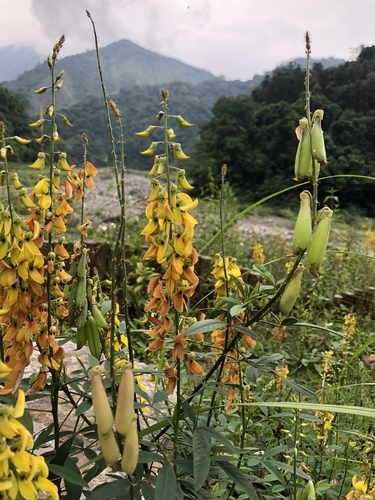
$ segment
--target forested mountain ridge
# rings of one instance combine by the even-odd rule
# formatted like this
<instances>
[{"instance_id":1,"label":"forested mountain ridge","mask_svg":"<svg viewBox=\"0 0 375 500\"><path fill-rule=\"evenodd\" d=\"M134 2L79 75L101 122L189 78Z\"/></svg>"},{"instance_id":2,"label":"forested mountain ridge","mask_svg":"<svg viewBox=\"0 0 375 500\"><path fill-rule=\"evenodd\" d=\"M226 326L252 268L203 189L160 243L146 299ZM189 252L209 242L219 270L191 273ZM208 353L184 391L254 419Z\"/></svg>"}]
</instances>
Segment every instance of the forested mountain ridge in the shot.
<instances>
[{"instance_id":1,"label":"forested mountain ridge","mask_svg":"<svg viewBox=\"0 0 375 500\"><path fill-rule=\"evenodd\" d=\"M127 40L121 40L100 49L101 62L107 89L110 94L114 94L125 88L130 89L135 86L151 84L166 85L173 81L182 81L193 84L218 78L207 71L190 66L173 58L167 57L145 49ZM64 69L64 91L59 95L60 106L67 107L79 102L87 101L93 98L101 96L101 90L95 50L91 50L84 53L60 58L58 66L59 70ZM49 104L47 95L43 96L35 95L33 91L48 84L50 76L47 64L43 62L12 81L3 82L2 85L13 92L22 94L30 103L30 111L35 112Z\"/></svg>"}]
</instances>

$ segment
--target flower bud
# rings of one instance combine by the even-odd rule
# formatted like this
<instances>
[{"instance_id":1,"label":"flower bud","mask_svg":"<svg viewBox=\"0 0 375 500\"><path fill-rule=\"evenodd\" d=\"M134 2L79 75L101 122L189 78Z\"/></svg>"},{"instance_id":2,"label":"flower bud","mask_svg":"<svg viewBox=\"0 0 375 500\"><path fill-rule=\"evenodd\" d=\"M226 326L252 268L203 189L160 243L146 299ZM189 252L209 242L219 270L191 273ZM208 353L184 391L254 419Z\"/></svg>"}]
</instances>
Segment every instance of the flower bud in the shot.
<instances>
[{"instance_id":1,"label":"flower bud","mask_svg":"<svg viewBox=\"0 0 375 500\"><path fill-rule=\"evenodd\" d=\"M96 422L98 427L98 431L104 435L106 435L111 432L113 424L113 418L112 411L110 407L105 389L103 384L102 377L100 371L98 367L91 368L91 381L92 401L94 413L96 418Z\"/></svg>"},{"instance_id":2,"label":"flower bud","mask_svg":"<svg viewBox=\"0 0 375 500\"><path fill-rule=\"evenodd\" d=\"M115 417L115 425L116 431L126 436L128 433L132 424L134 412L134 377L131 364L128 363L124 365L122 372L118 390L118 395L116 412Z\"/></svg>"}]
</instances>

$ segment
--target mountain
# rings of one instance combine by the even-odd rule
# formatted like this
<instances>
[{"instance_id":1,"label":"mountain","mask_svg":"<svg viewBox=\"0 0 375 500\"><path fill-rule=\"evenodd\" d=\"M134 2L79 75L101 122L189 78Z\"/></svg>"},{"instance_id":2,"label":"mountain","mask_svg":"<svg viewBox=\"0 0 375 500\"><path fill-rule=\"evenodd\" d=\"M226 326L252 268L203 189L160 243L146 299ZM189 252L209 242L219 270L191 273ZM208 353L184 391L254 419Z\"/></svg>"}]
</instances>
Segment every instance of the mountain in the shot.
<instances>
[{"instance_id":1,"label":"mountain","mask_svg":"<svg viewBox=\"0 0 375 500\"><path fill-rule=\"evenodd\" d=\"M45 58L32 48L27 46L19 46L11 45L4 47L0 47L0 82L8 80L12 80L16 78L24 72L33 68Z\"/></svg>"},{"instance_id":2,"label":"mountain","mask_svg":"<svg viewBox=\"0 0 375 500\"><path fill-rule=\"evenodd\" d=\"M195 68L170 57L163 56L143 48L127 40L122 40L100 49L101 62L108 94L112 95L125 88L129 89L137 86L151 84L166 85L173 81L183 81L194 85L203 81L212 80L217 78L207 71ZM93 49L81 54L60 58L56 71L64 70L64 92L59 93L58 99L60 106L67 107L79 102L86 101L102 95L97 67L96 53ZM33 113L49 104L48 95L42 96L35 95L33 91L48 84L50 76L49 69L45 62L24 73L14 80L1 83L10 91L22 94L30 103L30 108Z\"/></svg>"}]
</instances>

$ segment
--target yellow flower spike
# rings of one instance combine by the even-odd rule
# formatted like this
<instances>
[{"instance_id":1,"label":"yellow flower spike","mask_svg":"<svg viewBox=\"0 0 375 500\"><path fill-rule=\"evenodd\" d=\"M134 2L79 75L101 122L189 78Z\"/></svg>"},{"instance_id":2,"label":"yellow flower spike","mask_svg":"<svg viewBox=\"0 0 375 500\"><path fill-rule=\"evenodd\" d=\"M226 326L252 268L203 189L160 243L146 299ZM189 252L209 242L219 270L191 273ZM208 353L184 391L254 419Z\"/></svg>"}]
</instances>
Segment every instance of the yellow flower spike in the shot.
<instances>
[{"instance_id":1,"label":"yellow flower spike","mask_svg":"<svg viewBox=\"0 0 375 500\"><path fill-rule=\"evenodd\" d=\"M86 222L78 227L78 231L82 236L87 237L88 235L88 228L92 223L91 221L87 220Z\"/></svg>"},{"instance_id":2,"label":"yellow flower spike","mask_svg":"<svg viewBox=\"0 0 375 500\"><path fill-rule=\"evenodd\" d=\"M91 177L95 177L97 174L97 170L95 166L90 162L86 161L85 167L84 170L85 174L91 176Z\"/></svg>"},{"instance_id":3,"label":"yellow flower spike","mask_svg":"<svg viewBox=\"0 0 375 500\"><path fill-rule=\"evenodd\" d=\"M11 487L12 489L12 481L9 479L3 479L5 480L0 479L0 492L7 492ZM8 497L4 497L2 498L6 498Z\"/></svg>"},{"instance_id":4,"label":"yellow flower spike","mask_svg":"<svg viewBox=\"0 0 375 500\"><path fill-rule=\"evenodd\" d=\"M0 260L4 259L10 247L10 243L8 238L5 236L1 236L0 239Z\"/></svg>"},{"instance_id":5,"label":"yellow flower spike","mask_svg":"<svg viewBox=\"0 0 375 500\"><path fill-rule=\"evenodd\" d=\"M33 481L34 486L39 490L42 491L49 493L51 499L54 500L59 500L58 490L57 486L45 477L41 475L34 480Z\"/></svg>"},{"instance_id":6,"label":"yellow flower spike","mask_svg":"<svg viewBox=\"0 0 375 500\"><path fill-rule=\"evenodd\" d=\"M17 190L21 189L23 186L23 184L19 181L18 174L16 173L12 173L11 176L11 181L13 185L13 187Z\"/></svg>"},{"instance_id":7,"label":"yellow flower spike","mask_svg":"<svg viewBox=\"0 0 375 500\"><path fill-rule=\"evenodd\" d=\"M73 213L74 210L73 209L69 204L64 196L60 196L59 203L59 204L56 210L55 209L55 214L58 216L62 216L64 217L69 214Z\"/></svg>"},{"instance_id":8,"label":"yellow flower spike","mask_svg":"<svg viewBox=\"0 0 375 500\"><path fill-rule=\"evenodd\" d=\"M43 194L47 194L49 191L49 187L50 179L45 177L38 181L34 188L33 192L38 196L40 196Z\"/></svg>"},{"instance_id":9,"label":"yellow flower spike","mask_svg":"<svg viewBox=\"0 0 375 500\"><path fill-rule=\"evenodd\" d=\"M43 126L45 120L44 119L40 119L35 122L34 122L27 125L33 128L39 128Z\"/></svg>"},{"instance_id":10,"label":"yellow flower spike","mask_svg":"<svg viewBox=\"0 0 375 500\"><path fill-rule=\"evenodd\" d=\"M21 471L27 473L29 472L31 467L30 460L30 456L28 452L24 450L17 450L15 445L12 446L12 450L14 453L14 455L11 460L15 467Z\"/></svg>"},{"instance_id":11,"label":"yellow flower spike","mask_svg":"<svg viewBox=\"0 0 375 500\"><path fill-rule=\"evenodd\" d=\"M56 231L57 234L64 234L66 231L66 226L64 220L65 219L61 216L55 216L53 220L54 227Z\"/></svg>"},{"instance_id":12,"label":"yellow flower spike","mask_svg":"<svg viewBox=\"0 0 375 500\"><path fill-rule=\"evenodd\" d=\"M142 229L141 235L145 235L143 236L157 234L159 231L159 221L156 217L155 219L150 220L143 230Z\"/></svg>"},{"instance_id":13,"label":"yellow flower spike","mask_svg":"<svg viewBox=\"0 0 375 500\"><path fill-rule=\"evenodd\" d=\"M0 361L0 379L7 378L10 373L12 373L13 369L5 364L1 359Z\"/></svg>"},{"instance_id":14,"label":"yellow flower spike","mask_svg":"<svg viewBox=\"0 0 375 500\"><path fill-rule=\"evenodd\" d=\"M12 226L12 222L11 215L9 211L10 210L4 210L2 213L3 230L2 231L3 235L6 236L10 233Z\"/></svg>"},{"instance_id":15,"label":"yellow flower spike","mask_svg":"<svg viewBox=\"0 0 375 500\"><path fill-rule=\"evenodd\" d=\"M45 166L45 157L46 157L45 153L41 152L39 152L36 161L33 163L28 165L28 167L33 168L31 169L42 170Z\"/></svg>"},{"instance_id":16,"label":"yellow flower spike","mask_svg":"<svg viewBox=\"0 0 375 500\"><path fill-rule=\"evenodd\" d=\"M34 261L33 260L34 267L38 269L42 267L43 267L44 263L44 259L43 255L39 254L40 255L36 255Z\"/></svg>"},{"instance_id":17,"label":"yellow flower spike","mask_svg":"<svg viewBox=\"0 0 375 500\"><path fill-rule=\"evenodd\" d=\"M39 463L39 470L41 474L42 477L47 478L49 474L49 470L44 458L42 455L38 455L35 457Z\"/></svg>"},{"instance_id":18,"label":"yellow flower spike","mask_svg":"<svg viewBox=\"0 0 375 500\"><path fill-rule=\"evenodd\" d=\"M184 128L188 128L194 126L194 124L192 124L186 121L181 115L177 115L176 117L175 115L175 119L180 127Z\"/></svg>"},{"instance_id":19,"label":"yellow flower spike","mask_svg":"<svg viewBox=\"0 0 375 500\"><path fill-rule=\"evenodd\" d=\"M17 479L19 491L19 493L24 500L35 500L36 497L37 499L38 494L37 490L34 485L33 482L27 482L27 475L25 474L20 474Z\"/></svg>"},{"instance_id":20,"label":"yellow flower spike","mask_svg":"<svg viewBox=\"0 0 375 500\"><path fill-rule=\"evenodd\" d=\"M199 201L197 197L195 200L188 204L182 205L179 207L181 211L186 212L190 211L196 208L198 204ZM183 193L179 193L179 195L181 194Z\"/></svg>"},{"instance_id":21,"label":"yellow flower spike","mask_svg":"<svg viewBox=\"0 0 375 500\"><path fill-rule=\"evenodd\" d=\"M46 210L51 207L52 203L52 199L50 195L48 194L44 194L42 195L41 195L38 201L38 204L41 208Z\"/></svg>"},{"instance_id":22,"label":"yellow flower spike","mask_svg":"<svg viewBox=\"0 0 375 500\"><path fill-rule=\"evenodd\" d=\"M12 500L16 499L18 495L19 490L18 485L18 483L13 471L11 470L9 470L9 478L12 483L12 486L7 491L8 498Z\"/></svg>"},{"instance_id":23,"label":"yellow flower spike","mask_svg":"<svg viewBox=\"0 0 375 500\"><path fill-rule=\"evenodd\" d=\"M60 153L59 158L57 165L57 168L62 171L65 171L72 172L73 168L74 167L69 166L69 165L67 161L67 154L65 153Z\"/></svg>"},{"instance_id":24,"label":"yellow flower spike","mask_svg":"<svg viewBox=\"0 0 375 500\"><path fill-rule=\"evenodd\" d=\"M185 174L185 170L179 170L177 174L177 178L176 182L177 184L177 188L183 190L190 190L194 189L194 185L193 187L188 181Z\"/></svg>"},{"instance_id":25,"label":"yellow flower spike","mask_svg":"<svg viewBox=\"0 0 375 500\"><path fill-rule=\"evenodd\" d=\"M156 142L152 142L149 147L145 150L141 152L142 155L147 156L151 156L155 154L157 147L158 143Z\"/></svg>"},{"instance_id":26,"label":"yellow flower spike","mask_svg":"<svg viewBox=\"0 0 375 500\"><path fill-rule=\"evenodd\" d=\"M173 143L175 144L170 144L170 148L172 156L179 161L183 161L189 159L190 157L191 156L186 155L183 151L180 143Z\"/></svg>"},{"instance_id":27,"label":"yellow flower spike","mask_svg":"<svg viewBox=\"0 0 375 500\"><path fill-rule=\"evenodd\" d=\"M149 138L153 134L155 130L155 126L149 125L144 131L140 132L135 132L135 135L142 138Z\"/></svg>"},{"instance_id":28,"label":"yellow flower spike","mask_svg":"<svg viewBox=\"0 0 375 500\"><path fill-rule=\"evenodd\" d=\"M18 199L22 208L34 208L37 206L25 192L21 194L21 192L26 188L22 188L20 191L20 195Z\"/></svg>"},{"instance_id":29,"label":"yellow flower spike","mask_svg":"<svg viewBox=\"0 0 375 500\"><path fill-rule=\"evenodd\" d=\"M17 284L13 284L13 285L9 287L4 305L5 306L10 307L16 303L18 299L19 292L19 288Z\"/></svg>"},{"instance_id":30,"label":"yellow flower spike","mask_svg":"<svg viewBox=\"0 0 375 500\"><path fill-rule=\"evenodd\" d=\"M61 189L61 185L60 180L61 179L60 172L56 167L53 167L52 179L52 183L55 189L59 190Z\"/></svg>"},{"instance_id":31,"label":"yellow flower spike","mask_svg":"<svg viewBox=\"0 0 375 500\"><path fill-rule=\"evenodd\" d=\"M19 389L18 394L16 404L14 408L14 417L17 418L22 417L24 413L25 405L25 395L24 391L20 390Z\"/></svg>"},{"instance_id":32,"label":"yellow flower spike","mask_svg":"<svg viewBox=\"0 0 375 500\"><path fill-rule=\"evenodd\" d=\"M40 273L38 270L31 266L29 268L29 275L32 280L37 283L42 285L43 283L44 285L44 278Z\"/></svg>"}]
</instances>

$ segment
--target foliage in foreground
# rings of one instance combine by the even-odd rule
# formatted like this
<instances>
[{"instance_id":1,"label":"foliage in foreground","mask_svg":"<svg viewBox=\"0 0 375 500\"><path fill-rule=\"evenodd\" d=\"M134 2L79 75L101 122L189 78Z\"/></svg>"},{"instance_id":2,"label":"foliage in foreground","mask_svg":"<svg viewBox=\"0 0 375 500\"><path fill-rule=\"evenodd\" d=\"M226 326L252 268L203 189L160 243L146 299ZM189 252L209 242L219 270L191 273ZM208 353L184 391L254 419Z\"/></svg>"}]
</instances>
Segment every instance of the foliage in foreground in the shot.
<instances>
[{"instance_id":1,"label":"foliage in foreground","mask_svg":"<svg viewBox=\"0 0 375 500\"><path fill-rule=\"evenodd\" d=\"M225 200L227 165L221 167L217 218L219 230L205 245L220 243L209 276L197 274L199 256L195 244L199 201L188 194L193 188L186 169L181 167L188 159L175 131L193 127L181 114L171 114L169 90L160 88L160 105L153 123L135 135L149 141L141 154L150 160L150 188L142 231L146 246L142 260L155 268L147 274L141 265L128 272L124 242L133 239L126 224L124 144L122 112L112 100L108 100L102 79L105 109L110 133L117 193L121 212L113 245L109 280L102 280L91 264L87 241L93 223L85 217L85 199L94 187L95 166L86 159L91 147L88 136L82 133L83 162L77 168L69 163L65 152L59 149L60 131L72 124L58 109L56 100L63 86L63 70L56 72L58 56L65 40L62 36L47 59L52 81L36 93L51 92L51 105L47 107L44 117L29 125L41 132L36 142L42 147L29 167L39 175L30 194L11 167L12 144L26 145L30 140L6 133L6 125L1 124L1 145L3 200L0 249L1 361L0 489L2 498L35 499L40 489L57 498L109 498L158 500L167 498L316 499L374 499L372 420L375 412L371 407L372 381L365 363L374 364L369 347L375 342L365 318L341 307L327 309L324 295L340 280L350 279L349 250L343 248L337 256L325 257L333 211L327 206L318 211L318 178L327 163L322 127L323 110L310 111L309 66L310 49L308 33L306 37L307 68L305 82L306 116L299 121L294 177L303 187L292 244L284 245L282 256L267 262L265 254L272 250L254 242L251 249L257 280L248 284L235 255L228 255L224 229L228 226ZM373 272L374 236L369 230L365 250L356 248L356 256ZM65 349L69 341L90 354L78 358L78 366L71 372ZM32 438L33 424L46 412L37 405L42 399L48 400L47 425ZM39 372L20 380L34 352L38 354ZM67 225L78 214L77 238L68 248ZM147 294L143 317L132 316L132 300L142 303ZM131 281L138 274L148 277L147 290L135 288ZM99 484L91 489L89 482L108 467ZM200 286L208 291L203 299L195 300ZM27 391L28 411L24 412L23 391ZM21 387L16 403L13 393L20 382Z\"/></svg>"}]
</instances>

